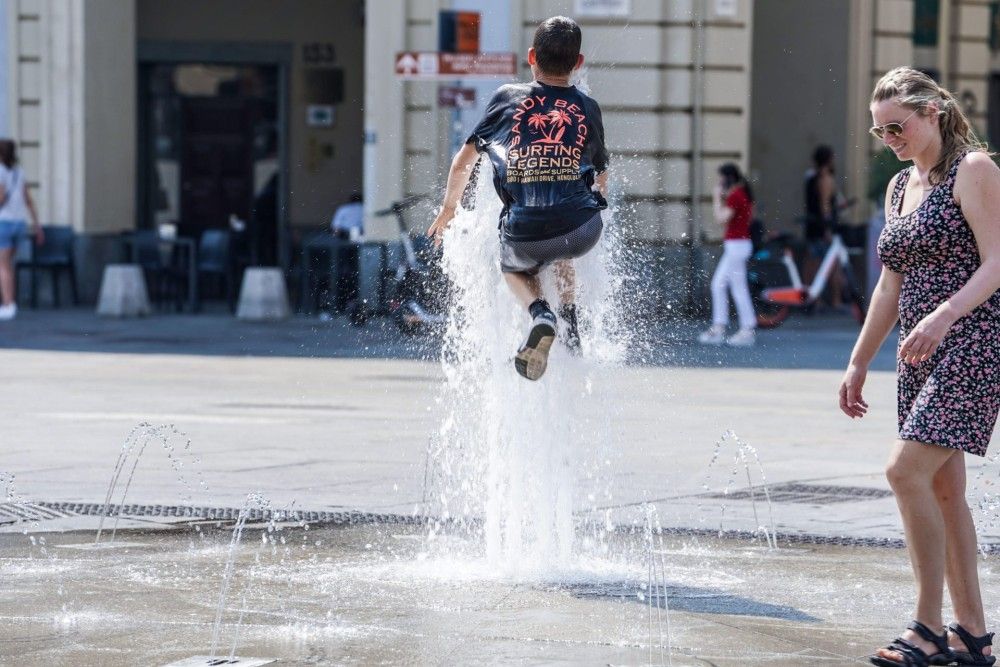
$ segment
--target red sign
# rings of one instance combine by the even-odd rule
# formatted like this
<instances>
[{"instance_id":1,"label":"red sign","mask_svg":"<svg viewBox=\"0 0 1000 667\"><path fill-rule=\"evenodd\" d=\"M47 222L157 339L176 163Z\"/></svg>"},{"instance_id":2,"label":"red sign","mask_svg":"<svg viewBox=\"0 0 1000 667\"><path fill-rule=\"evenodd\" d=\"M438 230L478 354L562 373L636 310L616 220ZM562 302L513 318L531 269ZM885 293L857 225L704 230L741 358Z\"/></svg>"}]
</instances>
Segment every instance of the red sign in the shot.
<instances>
[{"instance_id":1,"label":"red sign","mask_svg":"<svg viewBox=\"0 0 1000 667\"><path fill-rule=\"evenodd\" d=\"M475 107L476 94L476 90L472 88L468 88L453 86L440 86L438 89L438 106L444 108L456 108L461 109Z\"/></svg>"},{"instance_id":2,"label":"red sign","mask_svg":"<svg viewBox=\"0 0 1000 667\"><path fill-rule=\"evenodd\" d=\"M517 70L517 62L515 53L480 53L476 54L431 52L403 52L396 55L395 72L400 78L417 79L493 78L503 78L516 76Z\"/></svg>"}]
</instances>

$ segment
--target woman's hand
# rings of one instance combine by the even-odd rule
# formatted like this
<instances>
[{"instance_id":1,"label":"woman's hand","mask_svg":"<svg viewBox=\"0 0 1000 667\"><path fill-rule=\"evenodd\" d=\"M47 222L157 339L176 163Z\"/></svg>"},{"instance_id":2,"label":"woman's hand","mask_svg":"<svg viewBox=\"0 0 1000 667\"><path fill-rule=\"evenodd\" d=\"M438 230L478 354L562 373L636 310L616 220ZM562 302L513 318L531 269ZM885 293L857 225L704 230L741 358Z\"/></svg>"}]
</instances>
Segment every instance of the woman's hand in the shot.
<instances>
[{"instance_id":1,"label":"woman's hand","mask_svg":"<svg viewBox=\"0 0 1000 667\"><path fill-rule=\"evenodd\" d=\"M839 390L840 408L846 415L852 418L861 418L867 413L868 405L862 396L862 390L867 376L867 367L850 364L846 371Z\"/></svg>"},{"instance_id":2,"label":"woman's hand","mask_svg":"<svg viewBox=\"0 0 1000 667\"><path fill-rule=\"evenodd\" d=\"M45 237L43 227L39 224L35 224L32 230L35 242L36 245L40 246L45 243Z\"/></svg>"},{"instance_id":3,"label":"woman's hand","mask_svg":"<svg viewBox=\"0 0 1000 667\"><path fill-rule=\"evenodd\" d=\"M444 233L450 224L451 220L455 217L455 208L442 207L436 218L428 230L426 235L433 237L435 246L440 246Z\"/></svg>"},{"instance_id":4,"label":"woman's hand","mask_svg":"<svg viewBox=\"0 0 1000 667\"><path fill-rule=\"evenodd\" d=\"M931 357L938 347L951 327L957 319L956 315L947 301L933 312L925 317L918 323L904 340L900 347L899 358L903 361L912 365L920 363Z\"/></svg>"}]
</instances>

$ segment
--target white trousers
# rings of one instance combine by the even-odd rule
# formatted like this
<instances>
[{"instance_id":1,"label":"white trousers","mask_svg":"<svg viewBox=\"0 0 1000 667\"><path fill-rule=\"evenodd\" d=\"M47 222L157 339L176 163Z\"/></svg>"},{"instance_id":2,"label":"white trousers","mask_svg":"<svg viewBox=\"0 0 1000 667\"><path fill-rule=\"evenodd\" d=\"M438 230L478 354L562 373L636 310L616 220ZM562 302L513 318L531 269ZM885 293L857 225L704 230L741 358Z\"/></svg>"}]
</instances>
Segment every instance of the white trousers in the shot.
<instances>
[{"instance_id":1,"label":"white trousers","mask_svg":"<svg viewBox=\"0 0 1000 667\"><path fill-rule=\"evenodd\" d=\"M752 254L752 243L749 239L724 240L723 252L712 278L711 285L713 326L728 326L729 316L729 304L727 296L727 289L731 292L737 311L740 329L756 329L756 318L747 281L746 263Z\"/></svg>"}]
</instances>

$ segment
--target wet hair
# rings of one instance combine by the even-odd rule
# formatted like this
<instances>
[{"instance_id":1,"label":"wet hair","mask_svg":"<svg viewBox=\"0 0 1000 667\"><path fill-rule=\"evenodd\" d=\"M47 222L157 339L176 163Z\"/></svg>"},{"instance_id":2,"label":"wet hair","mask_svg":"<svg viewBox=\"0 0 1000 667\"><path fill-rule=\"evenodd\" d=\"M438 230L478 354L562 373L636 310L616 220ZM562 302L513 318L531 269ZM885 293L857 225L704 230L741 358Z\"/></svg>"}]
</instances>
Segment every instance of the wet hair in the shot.
<instances>
[{"instance_id":1,"label":"wet hair","mask_svg":"<svg viewBox=\"0 0 1000 667\"><path fill-rule=\"evenodd\" d=\"M535 32L532 46L535 52L537 67L546 74L558 76L567 75L573 70L577 63L582 41L582 35L579 25L573 20L563 16L556 16L547 19L539 24Z\"/></svg>"},{"instance_id":2,"label":"wet hair","mask_svg":"<svg viewBox=\"0 0 1000 667\"><path fill-rule=\"evenodd\" d=\"M987 151L986 144L979 139L956 99L949 91L938 85L929 75L909 67L897 67L884 75L876 84L871 97L871 104L894 99L899 105L909 109L919 111L921 116L936 113L942 142L941 154L937 163L932 168L929 176L931 184L937 184L945 179L950 168L959 155L969 150Z\"/></svg>"},{"instance_id":3,"label":"wet hair","mask_svg":"<svg viewBox=\"0 0 1000 667\"><path fill-rule=\"evenodd\" d=\"M812 156L813 163L816 169L819 169L828 166L832 167L834 155L833 149L827 145L819 145L814 150Z\"/></svg>"},{"instance_id":4,"label":"wet hair","mask_svg":"<svg viewBox=\"0 0 1000 667\"><path fill-rule=\"evenodd\" d=\"M18 162L16 146L16 142L10 139L3 138L5 139L0 139L0 162L8 169L12 169Z\"/></svg>"},{"instance_id":5,"label":"wet hair","mask_svg":"<svg viewBox=\"0 0 1000 667\"><path fill-rule=\"evenodd\" d=\"M735 163L728 162L723 164L719 167L718 172L723 178L727 188L731 188L735 186L742 186L749 200L753 203L754 199L752 189L739 168Z\"/></svg>"}]
</instances>

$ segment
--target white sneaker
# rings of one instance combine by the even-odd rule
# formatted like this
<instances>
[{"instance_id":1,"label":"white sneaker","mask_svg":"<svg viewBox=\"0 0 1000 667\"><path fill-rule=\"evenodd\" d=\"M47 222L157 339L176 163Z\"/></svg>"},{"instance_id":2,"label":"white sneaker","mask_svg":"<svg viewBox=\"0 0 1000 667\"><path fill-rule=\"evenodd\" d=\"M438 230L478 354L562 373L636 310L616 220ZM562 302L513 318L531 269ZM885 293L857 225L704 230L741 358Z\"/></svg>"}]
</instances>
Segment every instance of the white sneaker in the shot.
<instances>
[{"instance_id":1,"label":"white sneaker","mask_svg":"<svg viewBox=\"0 0 1000 667\"><path fill-rule=\"evenodd\" d=\"M720 327L713 326L698 336L698 343L705 345L721 345L725 340L725 330Z\"/></svg>"},{"instance_id":2,"label":"white sneaker","mask_svg":"<svg viewBox=\"0 0 1000 667\"><path fill-rule=\"evenodd\" d=\"M727 344L734 347L750 347L755 345L755 331L752 329L741 329L725 340Z\"/></svg>"},{"instance_id":3,"label":"white sneaker","mask_svg":"<svg viewBox=\"0 0 1000 667\"><path fill-rule=\"evenodd\" d=\"M0 321L5 321L12 320L16 317L17 311L17 306L15 302L11 304L5 305L0 306Z\"/></svg>"}]
</instances>

